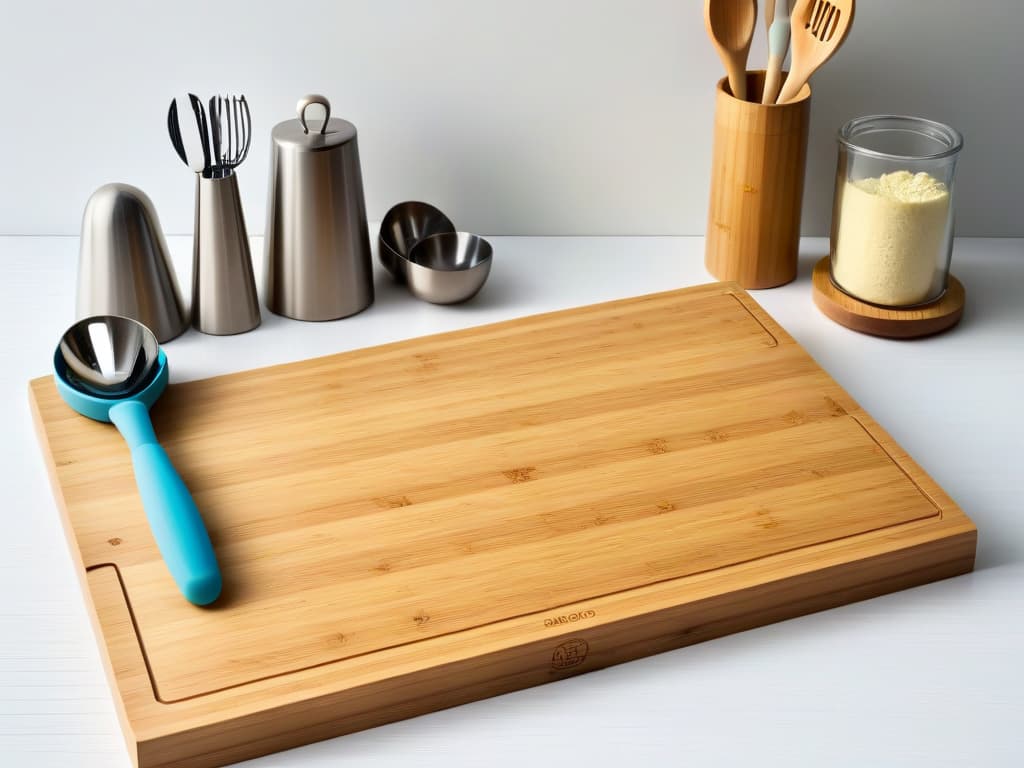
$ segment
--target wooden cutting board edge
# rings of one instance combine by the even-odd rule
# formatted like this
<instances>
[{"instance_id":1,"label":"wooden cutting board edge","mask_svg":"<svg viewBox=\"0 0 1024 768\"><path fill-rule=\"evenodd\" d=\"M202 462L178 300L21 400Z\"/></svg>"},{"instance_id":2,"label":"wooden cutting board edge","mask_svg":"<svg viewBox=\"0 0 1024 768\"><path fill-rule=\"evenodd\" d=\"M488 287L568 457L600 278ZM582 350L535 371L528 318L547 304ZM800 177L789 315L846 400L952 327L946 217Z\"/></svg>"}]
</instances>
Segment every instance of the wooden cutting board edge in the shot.
<instances>
[{"instance_id":1,"label":"wooden cutting board edge","mask_svg":"<svg viewBox=\"0 0 1024 768\"><path fill-rule=\"evenodd\" d=\"M710 578L692 577L574 605L574 613L596 613L596 617L540 629L540 617L520 617L517 622L538 618L536 629L519 629L520 639L511 643L500 627L481 627L376 654L377 676L369 659L355 658L244 686L251 691L224 691L168 705L154 700L143 656L114 567L101 565L86 574L94 593L101 595L99 622L106 640L105 653L118 658L115 693L129 733L134 737L141 765L216 766L348 733L593 670L972 571L977 534L969 521L945 519L942 525L905 524L904 541L894 544L895 530L859 536L857 559L842 561L844 547L835 545L831 553L837 564L821 568L828 546L810 547L802 556L817 555L819 562L777 567L777 580L765 582L763 567L735 566L715 572L716 594L680 603L680 593L695 581L708 592ZM579 664L564 666L554 660L570 651L579 656L579 640L587 644ZM623 602L606 613L605 605ZM674 601L668 591L677 587ZM389 673L378 674L385 663Z\"/></svg>"},{"instance_id":2,"label":"wooden cutting board edge","mask_svg":"<svg viewBox=\"0 0 1024 768\"><path fill-rule=\"evenodd\" d=\"M713 590L705 584L700 597L679 601L679 592L708 579L704 573L588 601L569 612L584 617L544 626L542 616L520 617L506 624L542 619L537 627L521 631L513 644L492 625L438 637L382 653L396 658L384 675L365 659L349 659L244 686L169 704L158 701L115 564L83 567L52 461L46 464L90 614L129 749L137 765L218 766L603 667L750 628L967 572L973 569L977 531L971 522L943 492L839 386L844 407L941 511L939 517L855 536L853 542L830 542L813 547L814 563L799 563L810 551L780 554L776 578L765 581L761 563L745 563L715 572ZM686 293L732 294L778 344L797 344L752 298L732 283L683 288ZM30 382L30 398L36 429L45 452L47 438L34 394L36 386L53 386L48 376ZM398 348L425 337L382 346ZM266 706L271 690L277 705ZM605 304L641 301L645 296ZM852 560L848 548L861 550ZM822 593L822 579L831 583Z\"/></svg>"}]
</instances>

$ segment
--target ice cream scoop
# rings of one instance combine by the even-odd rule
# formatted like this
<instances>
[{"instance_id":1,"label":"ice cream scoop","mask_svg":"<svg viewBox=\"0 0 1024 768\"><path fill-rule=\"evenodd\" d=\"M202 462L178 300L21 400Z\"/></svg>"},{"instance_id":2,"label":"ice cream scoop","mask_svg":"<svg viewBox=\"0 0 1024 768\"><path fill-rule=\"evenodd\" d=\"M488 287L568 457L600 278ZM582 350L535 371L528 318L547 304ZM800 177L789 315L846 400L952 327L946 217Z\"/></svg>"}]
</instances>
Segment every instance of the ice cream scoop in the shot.
<instances>
[{"instance_id":1,"label":"ice cream scoop","mask_svg":"<svg viewBox=\"0 0 1024 768\"><path fill-rule=\"evenodd\" d=\"M54 354L55 381L59 394L73 410L94 420L113 423L127 442L131 452L135 477L148 521L159 550L175 582L186 599L197 605L208 605L219 596L222 585L221 575L207 530L189 491L173 466L167 453L157 441L149 416L149 410L169 383L167 359L150 330L140 323L125 317L102 315L81 319L64 334Z\"/></svg>"}]
</instances>

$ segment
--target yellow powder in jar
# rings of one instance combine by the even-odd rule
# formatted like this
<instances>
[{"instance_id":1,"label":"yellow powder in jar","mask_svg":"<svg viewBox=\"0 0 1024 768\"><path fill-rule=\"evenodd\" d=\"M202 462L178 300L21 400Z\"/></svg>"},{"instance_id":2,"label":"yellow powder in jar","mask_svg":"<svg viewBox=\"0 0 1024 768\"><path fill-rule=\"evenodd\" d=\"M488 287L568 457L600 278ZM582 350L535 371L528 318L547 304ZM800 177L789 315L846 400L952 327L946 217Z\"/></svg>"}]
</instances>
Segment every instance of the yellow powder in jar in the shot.
<instances>
[{"instance_id":1,"label":"yellow powder in jar","mask_svg":"<svg viewBox=\"0 0 1024 768\"><path fill-rule=\"evenodd\" d=\"M854 296L873 303L896 306L917 304L930 299L941 287L941 278L947 256L946 243L950 195L945 184L924 172L915 174L902 170L878 177L846 182L842 188L838 223L832 261L832 275L839 285Z\"/></svg>"}]
</instances>

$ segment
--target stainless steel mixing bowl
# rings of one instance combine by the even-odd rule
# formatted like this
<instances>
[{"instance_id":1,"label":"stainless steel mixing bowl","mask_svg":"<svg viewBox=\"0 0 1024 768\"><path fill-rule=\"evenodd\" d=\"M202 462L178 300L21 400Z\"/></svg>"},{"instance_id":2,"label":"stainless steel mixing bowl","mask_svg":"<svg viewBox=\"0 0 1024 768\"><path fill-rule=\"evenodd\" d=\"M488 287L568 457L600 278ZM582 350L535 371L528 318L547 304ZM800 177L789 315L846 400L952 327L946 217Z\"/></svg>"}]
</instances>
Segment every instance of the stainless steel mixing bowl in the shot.
<instances>
[{"instance_id":1,"label":"stainless steel mixing bowl","mask_svg":"<svg viewBox=\"0 0 1024 768\"><path fill-rule=\"evenodd\" d=\"M445 214L433 206L419 201L408 201L394 205L386 214L381 225L379 237L379 259L385 268L398 283L407 282L407 270L409 254L415 245L424 238L441 233L455 233L455 227Z\"/></svg>"},{"instance_id":2,"label":"stainless steel mixing bowl","mask_svg":"<svg viewBox=\"0 0 1024 768\"><path fill-rule=\"evenodd\" d=\"M477 294L484 284L490 272L493 250L490 244L479 236L463 232L453 232L434 235L419 241L412 249L408 257L406 276L410 291L418 298L436 304L453 304L468 300Z\"/></svg>"}]
</instances>

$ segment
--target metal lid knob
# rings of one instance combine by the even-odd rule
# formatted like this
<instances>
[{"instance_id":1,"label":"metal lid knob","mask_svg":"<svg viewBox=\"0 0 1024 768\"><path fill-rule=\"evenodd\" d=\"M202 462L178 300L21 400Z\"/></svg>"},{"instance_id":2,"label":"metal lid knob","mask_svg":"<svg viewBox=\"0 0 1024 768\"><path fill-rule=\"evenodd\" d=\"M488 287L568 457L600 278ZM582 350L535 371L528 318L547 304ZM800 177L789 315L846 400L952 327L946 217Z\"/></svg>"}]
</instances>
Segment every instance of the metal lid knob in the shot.
<instances>
[{"instance_id":1,"label":"metal lid knob","mask_svg":"<svg viewBox=\"0 0 1024 768\"><path fill-rule=\"evenodd\" d=\"M318 94L309 94L298 100L296 108L299 119L305 133L309 134L309 129L306 121L305 114L308 107L315 104L324 107L325 114L320 131L321 135L325 133L330 119L331 110L329 101L325 96Z\"/></svg>"}]
</instances>

